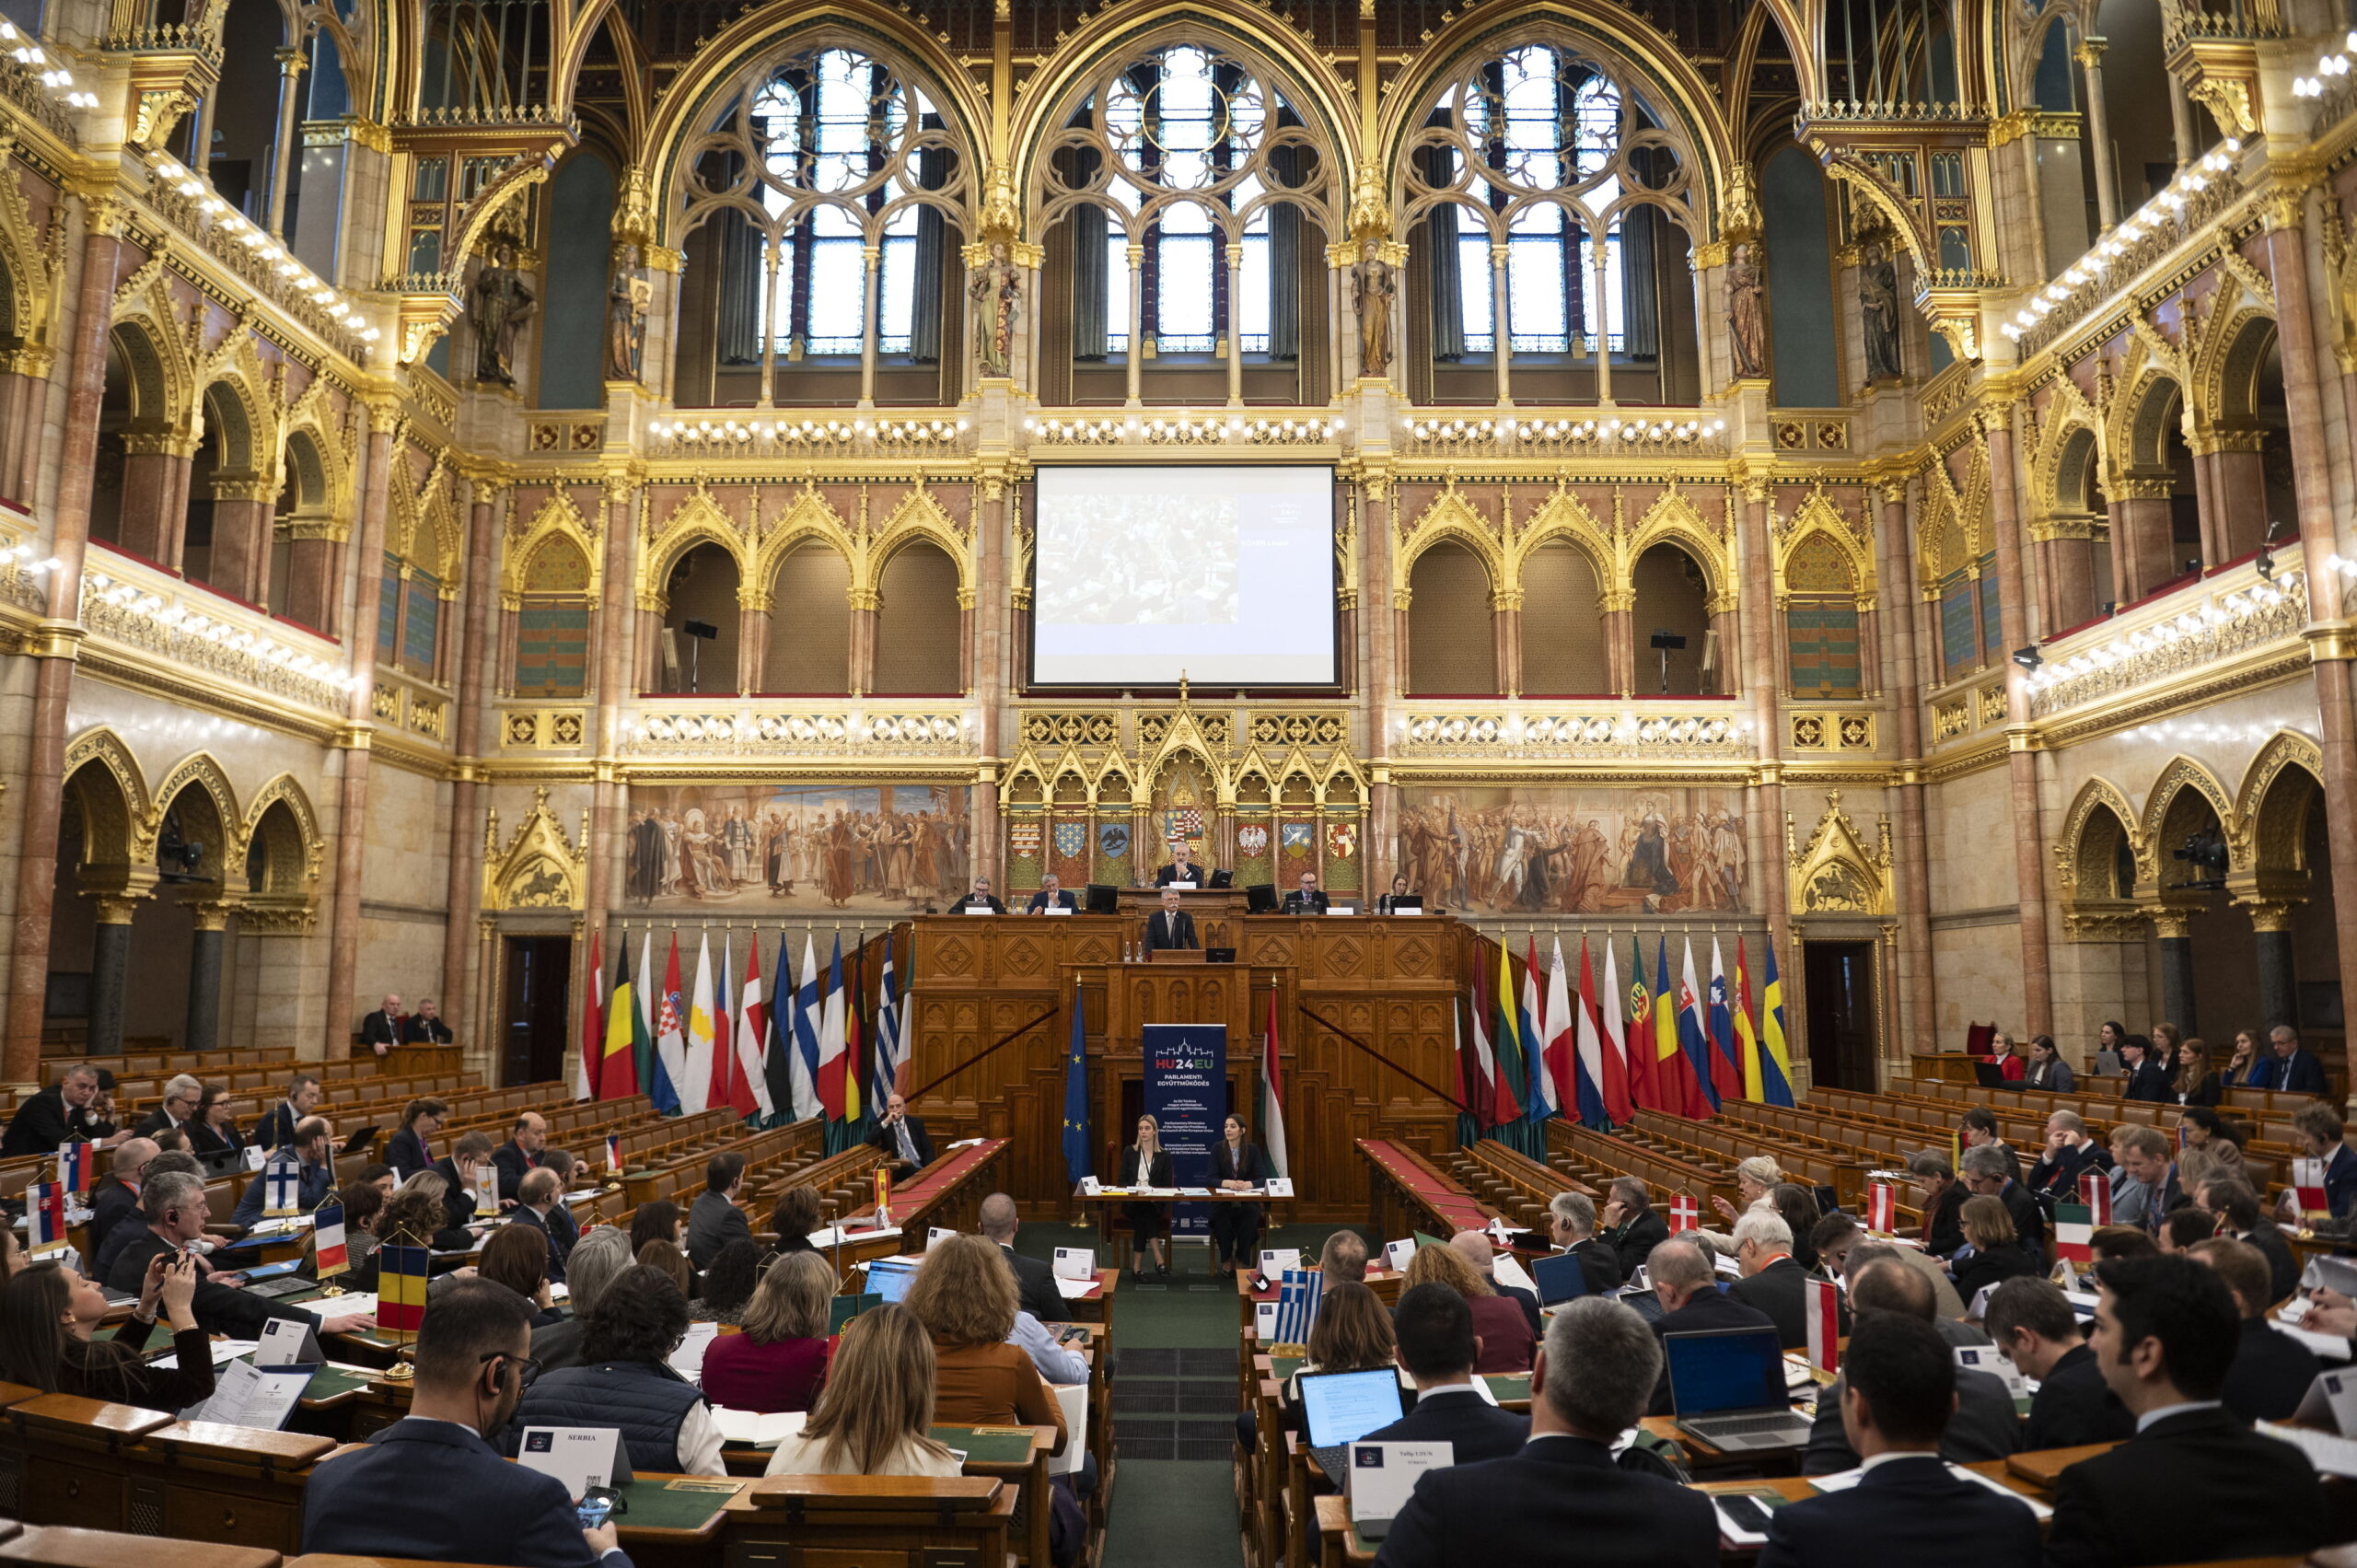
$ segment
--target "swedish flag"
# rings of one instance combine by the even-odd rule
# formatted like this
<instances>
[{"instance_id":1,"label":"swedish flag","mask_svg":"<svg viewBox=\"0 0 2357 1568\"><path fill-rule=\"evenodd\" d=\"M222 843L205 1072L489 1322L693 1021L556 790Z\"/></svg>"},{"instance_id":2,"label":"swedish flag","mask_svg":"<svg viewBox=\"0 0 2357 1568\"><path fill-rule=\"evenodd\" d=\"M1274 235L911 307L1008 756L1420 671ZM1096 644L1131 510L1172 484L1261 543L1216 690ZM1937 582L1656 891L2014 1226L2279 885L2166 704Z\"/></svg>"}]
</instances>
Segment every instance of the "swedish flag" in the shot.
<instances>
[{"instance_id":1,"label":"swedish flag","mask_svg":"<svg viewBox=\"0 0 2357 1568\"><path fill-rule=\"evenodd\" d=\"M1794 1102L1792 1087L1792 1072L1784 1025L1783 1001L1773 944L1771 938L1766 945L1763 991L1761 1004L1760 1068L1765 1103L1790 1108Z\"/></svg>"}]
</instances>

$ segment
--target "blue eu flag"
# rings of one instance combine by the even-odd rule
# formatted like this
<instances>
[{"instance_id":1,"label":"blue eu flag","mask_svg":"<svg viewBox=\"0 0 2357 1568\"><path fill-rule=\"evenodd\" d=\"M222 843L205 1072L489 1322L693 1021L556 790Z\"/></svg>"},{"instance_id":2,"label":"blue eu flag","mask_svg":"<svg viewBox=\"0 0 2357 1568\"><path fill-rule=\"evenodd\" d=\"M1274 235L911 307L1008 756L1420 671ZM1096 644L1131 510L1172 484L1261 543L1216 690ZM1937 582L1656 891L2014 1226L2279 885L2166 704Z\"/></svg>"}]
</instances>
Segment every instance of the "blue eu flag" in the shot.
<instances>
[{"instance_id":1,"label":"blue eu flag","mask_svg":"<svg viewBox=\"0 0 2357 1568\"><path fill-rule=\"evenodd\" d=\"M1069 1182L1075 1186L1094 1172L1090 1144L1085 1040L1085 1020L1080 989L1076 983L1072 1005L1072 1022L1067 1057L1062 1139L1062 1149Z\"/></svg>"}]
</instances>

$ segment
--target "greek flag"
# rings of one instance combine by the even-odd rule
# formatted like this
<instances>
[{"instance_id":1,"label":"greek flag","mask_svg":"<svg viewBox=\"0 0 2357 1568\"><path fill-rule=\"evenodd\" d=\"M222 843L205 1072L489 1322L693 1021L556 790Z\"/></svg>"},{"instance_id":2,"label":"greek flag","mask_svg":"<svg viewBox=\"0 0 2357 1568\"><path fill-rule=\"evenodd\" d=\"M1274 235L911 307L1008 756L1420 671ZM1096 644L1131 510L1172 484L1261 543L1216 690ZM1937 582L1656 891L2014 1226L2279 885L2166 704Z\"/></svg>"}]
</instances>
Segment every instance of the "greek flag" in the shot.
<instances>
[{"instance_id":1,"label":"greek flag","mask_svg":"<svg viewBox=\"0 0 2357 1568\"><path fill-rule=\"evenodd\" d=\"M1282 1274L1274 1338L1275 1344L1306 1345L1320 1304L1323 1274L1314 1270L1288 1270Z\"/></svg>"}]
</instances>

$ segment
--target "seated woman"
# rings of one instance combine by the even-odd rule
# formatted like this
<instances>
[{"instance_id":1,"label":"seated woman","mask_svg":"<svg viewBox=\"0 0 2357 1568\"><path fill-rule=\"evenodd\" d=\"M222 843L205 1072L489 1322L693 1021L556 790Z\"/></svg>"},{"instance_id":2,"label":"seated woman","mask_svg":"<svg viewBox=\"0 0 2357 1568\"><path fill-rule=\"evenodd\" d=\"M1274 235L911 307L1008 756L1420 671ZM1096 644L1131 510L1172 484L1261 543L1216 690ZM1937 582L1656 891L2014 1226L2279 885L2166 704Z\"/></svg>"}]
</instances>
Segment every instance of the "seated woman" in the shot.
<instances>
[{"instance_id":1,"label":"seated woman","mask_svg":"<svg viewBox=\"0 0 2357 1568\"><path fill-rule=\"evenodd\" d=\"M2247 1125L2226 1120L2215 1108L2189 1104L2180 1114L2185 1154L2199 1152L2209 1156L2215 1167L2214 1176L2247 1180L2242 1146L2249 1132ZM2180 1170L2179 1188L2189 1193L2200 1191L2187 1182Z\"/></svg>"},{"instance_id":2,"label":"seated woman","mask_svg":"<svg viewBox=\"0 0 2357 1568\"><path fill-rule=\"evenodd\" d=\"M1969 1310L1980 1289L2011 1278L2038 1273L2040 1264L2021 1247L2013 1216L1999 1198L1983 1194L1967 1199L1958 1215L1969 1251L1959 1256L1950 1269L1957 1294Z\"/></svg>"},{"instance_id":3,"label":"seated woman","mask_svg":"<svg viewBox=\"0 0 2357 1568\"><path fill-rule=\"evenodd\" d=\"M1300 1378L1303 1374L1365 1371L1395 1365L1396 1342L1391 1317L1371 1288L1360 1283L1346 1283L1324 1289L1305 1350L1306 1361L1280 1388L1280 1407L1287 1431L1301 1432L1306 1428L1300 1395ZM1424 1248L1419 1252L1448 1252L1446 1248ZM1458 1260L1459 1267L1470 1274L1470 1268ZM1239 1422L1253 1420L1248 1411Z\"/></svg>"},{"instance_id":4,"label":"seated woman","mask_svg":"<svg viewBox=\"0 0 2357 1568\"><path fill-rule=\"evenodd\" d=\"M1527 1372L1532 1367L1537 1340L1518 1303L1497 1295L1491 1283L1450 1247L1422 1247L1417 1250L1405 1275L1403 1289L1430 1282L1447 1285L1468 1300L1480 1349L1475 1370L1482 1374Z\"/></svg>"},{"instance_id":5,"label":"seated woman","mask_svg":"<svg viewBox=\"0 0 2357 1568\"><path fill-rule=\"evenodd\" d=\"M1069 1439L1061 1407L1027 1353L1010 1342L1018 1309L1014 1276L995 1244L975 1235L957 1235L933 1244L910 1285L904 1303L932 1336L936 1358L936 1415L944 1423L983 1425L1024 1424L1053 1427L1057 1434L1053 1453L1061 1454Z\"/></svg>"},{"instance_id":6,"label":"seated woman","mask_svg":"<svg viewBox=\"0 0 2357 1568\"><path fill-rule=\"evenodd\" d=\"M639 1264L658 1269L669 1277L684 1299L692 1295L695 1283L693 1270L684 1251L671 1241L657 1237L644 1242L638 1248L636 1260ZM691 1321L694 1320L691 1308Z\"/></svg>"},{"instance_id":7,"label":"seated woman","mask_svg":"<svg viewBox=\"0 0 2357 1568\"><path fill-rule=\"evenodd\" d=\"M401 1181L388 1210L409 1193L429 1194L436 1206L430 1232L412 1225L405 1227L404 1234L418 1238L415 1244L425 1245L438 1251L465 1250L471 1249L475 1238L472 1233L455 1222L455 1212L448 1179L436 1170L422 1170ZM391 1235L389 1228L381 1234Z\"/></svg>"},{"instance_id":8,"label":"seated woman","mask_svg":"<svg viewBox=\"0 0 2357 1568\"><path fill-rule=\"evenodd\" d=\"M509 1288L530 1304L532 1329L536 1331L562 1321L563 1316L553 1308L547 1273L548 1249L544 1235L528 1226L510 1225L495 1230L485 1243L476 1266L479 1276Z\"/></svg>"},{"instance_id":9,"label":"seated woman","mask_svg":"<svg viewBox=\"0 0 2357 1568\"><path fill-rule=\"evenodd\" d=\"M12 1269L0 1294L0 1379L52 1392L174 1412L210 1397L215 1384L208 1336L197 1324L191 1307L198 1277L195 1259L169 1252L157 1254L148 1265L134 1318L117 1340L96 1342L92 1333L110 1309L97 1283L52 1261L21 1263ZM143 1345L160 1315L174 1338L175 1367L158 1370L141 1362L134 1347Z\"/></svg>"},{"instance_id":10,"label":"seated woman","mask_svg":"<svg viewBox=\"0 0 2357 1568\"><path fill-rule=\"evenodd\" d=\"M191 1151L203 1159L240 1154L246 1144L232 1117L226 1086L209 1083L203 1089L196 1110L187 1125Z\"/></svg>"},{"instance_id":11,"label":"seated woman","mask_svg":"<svg viewBox=\"0 0 2357 1568\"><path fill-rule=\"evenodd\" d=\"M372 1223L376 1243L364 1259L355 1259L343 1283L349 1289L371 1292L378 1290L381 1246L435 1246L453 1239L443 1227L447 1217L444 1198L445 1184L440 1177L427 1171L412 1178L386 1201ZM473 1237L460 1231L455 1243L460 1248L470 1246Z\"/></svg>"},{"instance_id":12,"label":"seated woman","mask_svg":"<svg viewBox=\"0 0 2357 1568\"><path fill-rule=\"evenodd\" d=\"M378 1231L387 1202L382 1189L375 1182L357 1180L345 1184L337 1194L344 1214L347 1275L356 1276L365 1267L372 1283L376 1276L374 1256L380 1244ZM316 1279L315 1237L307 1233L304 1256L298 1272Z\"/></svg>"},{"instance_id":13,"label":"seated woman","mask_svg":"<svg viewBox=\"0 0 2357 1568\"><path fill-rule=\"evenodd\" d=\"M771 1250L777 1255L818 1251L809 1235L820 1227L822 1214L820 1201L815 1191L804 1185L788 1188L777 1200L772 1209L772 1228L776 1237Z\"/></svg>"},{"instance_id":14,"label":"seated woman","mask_svg":"<svg viewBox=\"0 0 2357 1568\"><path fill-rule=\"evenodd\" d=\"M635 1474L725 1475L720 1434L702 1392L666 1363L684 1338L689 1323L687 1303L667 1273L640 1264L625 1271L610 1283L583 1317L581 1365L542 1375L526 1388L505 1435L505 1451L512 1458L528 1426L616 1427L622 1433L629 1465Z\"/></svg>"},{"instance_id":15,"label":"seated woman","mask_svg":"<svg viewBox=\"0 0 2357 1568\"><path fill-rule=\"evenodd\" d=\"M763 1255L757 1242L742 1237L729 1241L714 1256L702 1279L700 1295L691 1304L691 1320L738 1326L753 1295Z\"/></svg>"},{"instance_id":16,"label":"seated woman","mask_svg":"<svg viewBox=\"0 0 2357 1568\"><path fill-rule=\"evenodd\" d=\"M2210 1051L2206 1042L2197 1038L2183 1040L2178 1048L2173 1087L2177 1103L2190 1107L2214 1108L2223 1100L2225 1086L2223 1076L2212 1066Z\"/></svg>"},{"instance_id":17,"label":"seated woman","mask_svg":"<svg viewBox=\"0 0 2357 1568\"><path fill-rule=\"evenodd\" d=\"M639 1253L649 1240L660 1239L684 1249L686 1217L678 1205L668 1201L658 1200L639 1206L633 1215L630 1236L633 1255Z\"/></svg>"},{"instance_id":18,"label":"seated woman","mask_svg":"<svg viewBox=\"0 0 2357 1568\"><path fill-rule=\"evenodd\" d=\"M936 1360L931 1338L914 1315L901 1305L876 1306L846 1324L817 1405L800 1434L781 1442L765 1469L765 1475L957 1476L961 1470L956 1455L928 1435L935 1418Z\"/></svg>"},{"instance_id":19,"label":"seated woman","mask_svg":"<svg viewBox=\"0 0 2357 1568\"><path fill-rule=\"evenodd\" d=\"M813 1251L777 1256L761 1273L750 1302L742 1313L743 1333L717 1336L707 1348L700 1379L708 1397L723 1408L766 1413L812 1410L829 1376L830 1305L837 1282L832 1265ZM722 1252L723 1259L739 1244L733 1242Z\"/></svg>"},{"instance_id":20,"label":"seated woman","mask_svg":"<svg viewBox=\"0 0 2357 1568\"><path fill-rule=\"evenodd\" d=\"M1133 1278L1143 1279L1149 1253L1158 1276L1168 1276L1169 1204L1162 1202L1130 1202L1120 1204L1120 1219L1130 1226L1132 1240L1131 1266ZM1149 1114L1139 1117L1134 1143L1123 1150L1116 1186L1126 1189L1175 1187L1170 1154L1159 1143L1157 1119Z\"/></svg>"}]
</instances>

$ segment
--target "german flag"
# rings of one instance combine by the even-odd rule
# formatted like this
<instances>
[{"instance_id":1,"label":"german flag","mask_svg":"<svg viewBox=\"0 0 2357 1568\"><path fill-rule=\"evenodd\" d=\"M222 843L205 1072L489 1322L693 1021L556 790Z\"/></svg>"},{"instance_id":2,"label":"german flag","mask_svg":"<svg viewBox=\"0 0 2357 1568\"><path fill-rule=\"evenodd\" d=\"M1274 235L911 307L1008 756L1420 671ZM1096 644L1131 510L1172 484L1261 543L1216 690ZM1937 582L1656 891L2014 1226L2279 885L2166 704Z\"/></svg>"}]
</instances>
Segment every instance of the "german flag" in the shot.
<instances>
[{"instance_id":1,"label":"german flag","mask_svg":"<svg viewBox=\"0 0 2357 1568\"><path fill-rule=\"evenodd\" d=\"M426 1303L430 1252L425 1247L387 1245L378 1249L379 1289L377 1323L381 1330L413 1334L422 1323Z\"/></svg>"}]
</instances>

